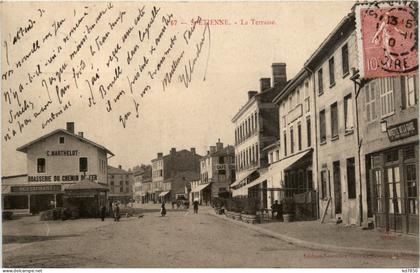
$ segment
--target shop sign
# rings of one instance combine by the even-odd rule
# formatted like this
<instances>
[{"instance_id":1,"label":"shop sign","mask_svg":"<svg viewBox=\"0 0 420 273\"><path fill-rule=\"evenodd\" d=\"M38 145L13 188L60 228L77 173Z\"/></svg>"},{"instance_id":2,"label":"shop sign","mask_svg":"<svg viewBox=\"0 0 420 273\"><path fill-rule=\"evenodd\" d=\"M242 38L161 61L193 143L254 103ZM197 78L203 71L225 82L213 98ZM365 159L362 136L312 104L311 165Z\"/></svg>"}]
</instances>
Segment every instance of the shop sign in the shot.
<instances>
[{"instance_id":1,"label":"shop sign","mask_svg":"<svg viewBox=\"0 0 420 273\"><path fill-rule=\"evenodd\" d=\"M28 176L28 182L53 182L51 181L58 182L62 181L65 182L75 182L80 181L86 179L92 181L96 181L97 179L97 175L86 175L86 177L83 175L61 175L50 176L46 175L42 175L40 176Z\"/></svg>"},{"instance_id":2,"label":"shop sign","mask_svg":"<svg viewBox=\"0 0 420 273\"><path fill-rule=\"evenodd\" d=\"M95 197L95 193L90 191L82 192L83 191L72 192L66 191L66 195L69 197Z\"/></svg>"},{"instance_id":3,"label":"shop sign","mask_svg":"<svg viewBox=\"0 0 420 273\"><path fill-rule=\"evenodd\" d=\"M391 142L406 138L417 135L418 134L417 127L417 119L413 119L408 122L402 123L388 127L387 132L389 139Z\"/></svg>"},{"instance_id":4,"label":"shop sign","mask_svg":"<svg viewBox=\"0 0 420 273\"><path fill-rule=\"evenodd\" d=\"M373 1L374 2L359 3L356 8L356 34L358 43L359 53L360 72L362 78L394 77L404 75L413 75L417 73L418 67L418 63L417 52L418 48L417 41L417 23L415 9L415 1L398 2L396 1L385 1L381 2Z\"/></svg>"},{"instance_id":5,"label":"shop sign","mask_svg":"<svg viewBox=\"0 0 420 273\"><path fill-rule=\"evenodd\" d=\"M61 185L41 185L37 186L11 186L11 192L17 193L24 192L54 192L61 191Z\"/></svg>"},{"instance_id":6,"label":"shop sign","mask_svg":"<svg viewBox=\"0 0 420 273\"><path fill-rule=\"evenodd\" d=\"M47 150L46 153L47 156L78 156L79 152L78 150Z\"/></svg>"},{"instance_id":7,"label":"shop sign","mask_svg":"<svg viewBox=\"0 0 420 273\"><path fill-rule=\"evenodd\" d=\"M217 164L216 166L216 170L225 170L226 169L226 165L224 164Z\"/></svg>"}]
</instances>

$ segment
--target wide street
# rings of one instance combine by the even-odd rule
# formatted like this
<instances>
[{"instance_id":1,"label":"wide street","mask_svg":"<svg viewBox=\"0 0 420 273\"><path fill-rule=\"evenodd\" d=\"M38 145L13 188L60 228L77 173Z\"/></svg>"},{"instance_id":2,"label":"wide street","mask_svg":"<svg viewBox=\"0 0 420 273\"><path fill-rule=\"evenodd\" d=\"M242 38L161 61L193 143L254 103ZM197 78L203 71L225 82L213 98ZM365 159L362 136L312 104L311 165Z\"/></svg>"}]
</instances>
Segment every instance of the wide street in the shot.
<instances>
[{"instance_id":1,"label":"wide street","mask_svg":"<svg viewBox=\"0 0 420 273\"><path fill-rule=\"evenodd\" d=\"M347 254L313 250L299 247L210 215L208 208L200 207L199 214L193 214L191 210L173 210L169 208L166 217L160 217L158 205L148 205L142 209L143 217L122 218L120 222L114 222L110 217L103 222L98 219L85 219L41 222L37 216L24 217L3 223L3 267L97 267L101 268L182 267L302 267L414 267L417 263L416 258L397 258Z\"/></svg>"}]
</instances>

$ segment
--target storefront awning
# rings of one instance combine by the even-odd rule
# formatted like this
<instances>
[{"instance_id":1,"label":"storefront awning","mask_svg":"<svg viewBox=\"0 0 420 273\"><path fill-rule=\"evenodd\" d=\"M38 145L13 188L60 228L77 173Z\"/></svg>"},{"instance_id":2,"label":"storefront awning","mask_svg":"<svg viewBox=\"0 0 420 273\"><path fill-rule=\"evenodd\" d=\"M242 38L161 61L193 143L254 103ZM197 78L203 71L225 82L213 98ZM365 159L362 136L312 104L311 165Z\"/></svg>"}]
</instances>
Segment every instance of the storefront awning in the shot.
<instances>
[{"instance_id":1,"label":"storefront awning","mask_svg":"<svg viewBox=\"0 0 420 273\"><path fill-rule=\"evenodd\" d=\"M241 175L237 177L235 182L230 185L230 187L233 187L239 184L250 175L255 171L257 170L255 169L251 169L253 170L245 171L241 174Z\"/></svg>"},{"instance_id":2,"label":"storefront awning","mask_svg":"<svg viewBox=\"0 0 420 273\"><path fill-rule=\"evenodd\" d=\"M265 168L263 172L262 170L260 173L260 177L248 184L242 187L242 189L247 189L251 187L255 186L267 180L268 176L268 170L267 172Z\"/></svg>"},{"instance_id":3,"label":"storefront awning","mask_svg":"<svg viewBox=\"0 0 420 273\"><path fill-rule=\"evenodd\" d=\"M210 185L210 183L206 184L203 184L198 186L191 191L193 192L199 192L201 191Z\"/></svg>"},{"instance_id":4,"label":"storefront awning","mask_svg":"<svg viewBox=\"0 0 420 273\"><path fill-rule=\"evenodd\" d=\"M270 172L281 172L289 169L290 168L301 159L312 152L312 149L308 149L310 150L307 150L284 159L277 162L270 166Z\"/></svg>"},{"instance_id":5,"label":"storefront awning","mask_svg":"<svg viewBox=\"0 0 420 273\"><path fill-rule=\"evenodd\" d=\"M159 195L159 197L162 197L168 194L170 191L164 191L165 192L161 192Z\"/></svg>"}]
</instances>

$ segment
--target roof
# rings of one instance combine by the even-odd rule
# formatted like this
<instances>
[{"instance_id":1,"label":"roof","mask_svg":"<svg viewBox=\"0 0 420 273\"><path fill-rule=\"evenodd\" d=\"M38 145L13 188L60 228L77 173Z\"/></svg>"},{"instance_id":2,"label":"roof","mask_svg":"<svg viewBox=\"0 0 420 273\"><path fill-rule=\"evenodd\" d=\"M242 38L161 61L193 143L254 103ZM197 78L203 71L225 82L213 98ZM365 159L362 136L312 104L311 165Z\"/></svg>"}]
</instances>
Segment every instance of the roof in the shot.
<instances>
[{"instance_id":1,"label":"roof","mask_svg":"<svg viewBox=\"0 0 420 273\"><path fill-rule=\"evenodd\" d=\"M328 54L332 49L339 39L340 39L344 36L343 30L347 29L352 31L356 27L354 22L355 14L353 11L344 17L334 29L326 38L321 44L318 48L310 57L305 63L304 66L310 69L315 69L318 63L323 60L325 54Z\"/></svg>"},{"instance_id":2,"label":"roof","mask_svg":"<svg viewBox=\"0 0 420 273\"><path fill-rule=\"evenodd\" d=\"M302 68L295 76L294 78L290 80L280 93L275 96L273 100L274 103L278 103L281 99L289 93L306 78L307 74L307 73L306 69Z\"/></svg>"},{"instance_id":3,"label":"roof","mask_svg":"<svg viewBox=\"0 0 420 273\"><path fill-rule=\"evenodd\" d=\"M114 156L114 154L109 150L103 146L96 143L78 135L70 132L64 129L57 129L36 139L24 145L17 148L17 152L18 151L26 153L29 147L33 145L38 142L43 140L58 133L63 133L76 138L84 142L97 147L98 148L105 151L106 152L111 155Z\"/></svg>"},{"instance_id":4,"label":"roof","mask_svg":"<svg viewBox=\"0 0 420 273\"><path fill-rule=\"evenodd\" d=\"M130 174L130 172L126 171L126 170L118 168L108 165L108 174Z\"/></svg>"},{"instance_id":5,"label":"roof","mask_svg":"<svg viewBox=\"0 0 420 273\"><path fill-rule=\"evenodd\" d=\"M204 159L213 156L219 156L232 154L233 156L235 152L234 147L235 146L229 145L218 151L216 151L212 153L210 153L202 157L202 159Z\"/></svg>"},{"instance_id":6,"label":"roof","mask_svg":"<svg viewBox=\"0 0 420 273\"><path fill-rule=\"evenodd\" d=\"M105 186L101 184L87 180L82 180L82 181L77 183L66 186L65 190L67 191L68 190L72 191L73 190L109 190L108 187Z\"/></svg>"},{"instance_id":7,"label":"roof","mask_svg":"<svg viewBox=\"0 0 420 273\"><path fill-rule=\"evenodd\" d=\"M18 175L4 176L1 177L2 181L4 179L9 179L13 178L22 177L29 176L26 174L20 174Z\"/></svg>"},{"instance_id":8,"label":"roof","mask_svg":"<svg viewBox=\"0 0 420 273\"><path fill-rule=\"evenodd\" d=\"M153 162L164 159L170 158L173 155L170 153L166 155L164 155L164 156L152 159L151 162ZM192 153L191 151L186 149L183 149L179 151L175 151L175 155L183 153L189 153L193 154ZM202 156L196 153L194 155L200 158L202 157Z\"/></svg>"}]
</instances>

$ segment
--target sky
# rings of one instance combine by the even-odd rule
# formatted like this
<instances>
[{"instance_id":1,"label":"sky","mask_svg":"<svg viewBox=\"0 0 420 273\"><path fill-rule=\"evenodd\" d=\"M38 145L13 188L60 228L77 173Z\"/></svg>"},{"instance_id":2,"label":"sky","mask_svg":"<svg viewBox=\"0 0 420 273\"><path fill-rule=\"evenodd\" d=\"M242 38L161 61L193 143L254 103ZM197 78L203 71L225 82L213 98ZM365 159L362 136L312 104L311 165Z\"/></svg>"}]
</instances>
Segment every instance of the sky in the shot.
<instances>
[{"instance_id":1,"label":"sky","mask_svg":"<svg viewBox=\"0 0 420 273\"><path fill-rule=\"evenodd\" d=\"M106 147L116 155L108 160L111 166L121 165L126 169L141 164L149 164L159 151L167 154L172 147L178 150L196 148L198 154L204 155L210 145L214 145L219 138L225 145L234 143L234 128L231 119L247 100L247 91L259 89L259 78L272 76L271 63L284 62L287 66L287 78L291 79L302 67L304 63L352 7L354 1L338 1L306 2L296 1L292 2L246 2L170 3L158 2L154 4L160 11L157 17L172 13L177 22L165 34L164 38L167 45L171 34L176 34L178 39L172 52L168 54L164 69L169 72L171 66L168 61L184 50L190 61L194 60L200 40L204 41L187 89L181 81L174 80L164 91L160 83L164 76L161 70L153 81L142 75L134 87L138 93L149 81L151 89L143 98L125 95L114 105L113 111L107 112L105 103L99 100L99 92L95 93L97 105L89 107L86 98L90 95L88 86L82 79L92 81L96 68L100 77L94 84L111 82L115 71L107 66L106 61L115 46L143 4L146 10L140 29L144 29L154 5L148 3L115 3L101 18L76 57L72 60L67 53L53 61L21 94L21 98L32 102L37 110L49 98L41 79L48 79L60 66L59 60L69 64L62 75L63 81L60 86L64 86L65 79L72 85L62 97L71 100L72 107L56 118L42 130L42 120L46 120L48 114L62 108L55 97L42 119L34 120L12 139L5 141L5 136L10 128L9 112L18 110L16 102L9 104L4 99L5 91L16 88L18 82L24 82L40 60L44 61L71 30L85 10L89 13L80 24L81 28L73 32L70 38L71 48L75 49L83 37L83 24L93 24L99 10L106 10L106 3L68 3L62 4L44 3L10 3L3 5L2 24L2 75L12 67L15 73L2 82L2 175L26 174L26 156L15 149L57 128L64 128L67 121L75 122L75 132L83 131L85 137ZM114 100L119 89L128 93L127 77L132 78L139 66L125 63L127 51L138 43L140 52L147 51L145 44L136 42L134 33L122 44L118 62L112 61L123 69L123 74L109 91ZM13 67L14 63L31 50L33 41L37 38L42 39L43 33L48 33L48 28L55 29L60 18L66 18L60 29L19 68ZM181 24L199 17L203 19L226 19L230 25L211 25L206 32L205 26L198 26L188 45L182 34L191 24ZM72 68L78 68L80 59L84 61L92 74L84 73L79 82L79 87L75 89ZM114 28L98 49L95 37L104 37L110 22L116 20L121 11L125 12L119 25ZM20 27L31 23L29 19L34 20L33 30L24 33L14 45L13 38ZM158 49L157 54L151 55L149 67L158 62L165 49ZM124 129L118 117L132 109ZM252 24L252 19L276 23L263 26ZM175 75L182 74L184 64L188 64L185 56ZM138 101L139 118L133 110L133 99ZM94 56L89 52L89 45L98 50ZM134 62L141 64L140 55L136 55ZM151 35L156 35L158 28L152 28ZM54 93L54 82L48 90ZM248 25L240 24L247 21ZM4 46L6 40L8 47Z\"/></svg>"}]
</instances>

